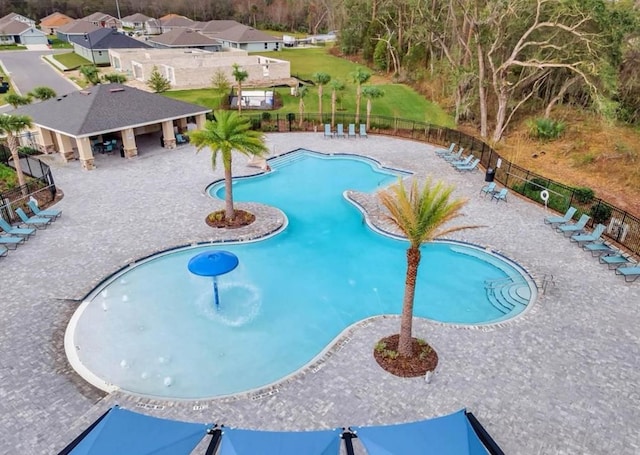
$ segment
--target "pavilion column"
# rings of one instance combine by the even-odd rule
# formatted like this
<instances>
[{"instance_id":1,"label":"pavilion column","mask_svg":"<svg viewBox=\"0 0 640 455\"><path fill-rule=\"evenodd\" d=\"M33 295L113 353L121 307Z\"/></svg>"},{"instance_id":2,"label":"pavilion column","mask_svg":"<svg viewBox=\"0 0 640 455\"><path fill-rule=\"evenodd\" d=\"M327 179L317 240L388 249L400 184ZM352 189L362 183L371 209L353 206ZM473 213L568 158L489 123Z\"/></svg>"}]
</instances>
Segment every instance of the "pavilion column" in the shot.
<instances>
[{"instance_id":1,"label":"pavilion column","mask_svg":"<svg viewBox=\"0 0 640 455\"><path fill-rule=\"evenodd\" d=\"M39 147L41 152L48 154L56 152L52 134L50 130L46 129L36 126L36 141Z\"/></svg>"},{"instance_id":2,"label":"pavilion column","mask_svg":"<svg viewBox=\"0 0 640 455\"><path fill-rule=\"evenodd\" d=\"M136 143L134 131L131 127L121 131L125 157L130 158L137 156L138 152Z\"/></svg>"},{"instance_id":3,"label":"pavilion column","mask_svg":"<svg viewBox=\"0 0 640 455\"><path fill-rule=\"evenodd\" d=\"M204 114L199 114L195 116L196 125L198 130L200 130L204 129L204 127L206 120L206 115Z\"/></svg>"},{"instance_id":4,"label":"pavilion column","mask_svg":"<svg viewBox=\"0 0 640 455\"><path fill-rule=\"evenodd\" d=\"M81 163L83 169L87 170L91 170L95 169L94 158L92 150L90 141L88 137L81 138L77 138L76 141Z\"/></svg>"},{"instance_id":5,"label":"pavilion column","mask_svg":"<svg viewBox=\"0 0 640 455\"><path fill-rule=\"evenodd\" d=\"M72 138L66 135L56 132L55 135L60 149L59 151L64 161L67 162L75 159L75 154L74 152Z\"/></svg>"},{"instance_id":6,"label":"pavilion column","mask_svg":"<svg viewBox=\"0 0 640 455\"><path fill-rule=\"evenodd\" d=\"M181 119L177 119L176 122L180 132L186 132L187 130L187 119L185 118L179 118Z\"/></svg>"},{"instance_id":7,"label":"pavilion column","mask_svg":"<svg viewBox=\"0 0 640 455\"><path fill-rule=\"evenodd\" d=\"M173 121L166 121L162 123L163 142L165 148L174 149L176 148L176 141L174 132Z\"/></svg>"}]
</instances>

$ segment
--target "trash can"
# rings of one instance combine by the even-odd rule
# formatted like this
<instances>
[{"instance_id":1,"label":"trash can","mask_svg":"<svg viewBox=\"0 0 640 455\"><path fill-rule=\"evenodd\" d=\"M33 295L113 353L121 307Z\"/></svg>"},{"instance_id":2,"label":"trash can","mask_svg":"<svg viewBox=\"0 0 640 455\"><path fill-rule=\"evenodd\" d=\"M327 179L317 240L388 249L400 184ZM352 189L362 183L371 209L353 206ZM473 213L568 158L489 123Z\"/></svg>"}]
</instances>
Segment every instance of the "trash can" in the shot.
<instances>
[{"instance_id":1,"label":"trash can","mask_svg":"<svg viewBox=\"0 0 640 455\"><path fill-rule=\"evenodd\" d=\"M485 174L485 182L492 182L494 181L495 173L495 169L488 167Z\"/></svg>"}]
</instances>

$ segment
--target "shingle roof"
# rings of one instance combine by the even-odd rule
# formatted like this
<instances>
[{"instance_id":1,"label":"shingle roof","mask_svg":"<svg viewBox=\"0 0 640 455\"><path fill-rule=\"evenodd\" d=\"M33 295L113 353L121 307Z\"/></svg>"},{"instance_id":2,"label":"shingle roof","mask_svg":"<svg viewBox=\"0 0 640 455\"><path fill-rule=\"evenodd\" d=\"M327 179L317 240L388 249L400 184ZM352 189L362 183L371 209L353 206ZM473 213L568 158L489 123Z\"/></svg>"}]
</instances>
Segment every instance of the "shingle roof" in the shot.
<instances>
[{"instance_id":1,"label":"shingle roof","mask_svg":"<svg viewBox=\"0 0 640 455\"><path fill-rule=\"evenodd\" d=\"M81 19L83 20L93 22L103 21L105 22L113 20L117 20L116 18L108 14L100 12L95 12Z\"/></svg>"},{"instance_id":2,"label":"shingle roof","mask_svg":"<svg viewBox=\"0 0 640 455\"><path fill-rule=\"evenodd\" d=\"M157 43L165 46L176 47L201 46L212 46L220 44L218 40L205 36L198 32L186 29L175 29L154 37L149 38L149 42Z\"/></svg>"},{"instance_id":3,"label":"shingle roof","mask_svg":"<svg viewBox=\"0 0 640 455\"><path fill-rule=\"evenodd\" d=\"M216 33L208 33L212 36L222 40L238 43L263 42L282 42L282 39L272 36L248 26L242 24L238 24L234 26Z\"/></svg>"},{"instance_id":4,"label":"shingle roof","mask_svg":"<svg viewBox=\"0 0 640 455\"><path fill-rule=\"evenodd\" d=\"M66 15L59 12L55 12L45 17L40 20L40 25L45 27L49 27L63 25L72 22L74 19Z\"/></svg>"},{"instance_id":5,"label":"shingle roof","mask_svg":"<svg viewBox=\"0 0 640 455\"><path fill-rule=\"evenodd\" d=\"M29 25L18 21L11 20L7 22L0 22L0 35L18 35L31 28Z\"/></svg>"},{"instance_id":6,"label":"shingle roof","mask_svg":"<svg viewBox=\"0 0 640 455\"><path fill-rule=\"evenodd\" d=\"M163 26L174 27L189 27L193 25L194 21L184 16L172 14L160 18L160 21Z\"/></svg>"},{"instance_id":7,"label":"shingle roof","mask_svg":"<svg viewBox=\"0 0 640 455\"><path fill-rule=\"evenodd\" d=\"M83 20L74 20L76 21L64 25L58 28L58 32L65 34L80 34L89 33L100 29L102 27L99 27L90 22Z\"/></svg>"},{"instance_id":8,"label":"shingle roof","mask_svg":"<svg viewBox=\"0 0 640 455\"><path fill-rule=\"evenodd\" d=\"M201 30L204 33L216 33L221 32L242 24L234 20L214 20L207 22Z\"/></svg>"},{"instance_id":9,"label":"shingle roof","mask_svg":"<svg viewBox=\"0 0 640 455\"><path fill-rule=\"evenodd\" d=\"M118 32L109 28L97 28L99 29L88 34L88 40L83 37L85 36L73 36L69 37L69 40L83 48L97 50L136 48L148 48L152 47L145 43Z\"/></svg>"},{"instance_id":10,"label":"shingle roof","mask_svg":"<svg viewBox=\"0 0 640 455\"><path fill-rule=\"evenodd\" d=\"M141 13L136 13L125 17L121 19L121 22L145 22L151 18Z\"/></svg>"},{"instance_id":11,"label":"shingle roof","mask_svg":"<svg viewBox=\"0 0 640 455\"><path fill-rule=\"evenodd\" d=\"M75 137L84 137L127 128L152 124L162 121L210 112L208 108L180 101L119 84L105 84L92 87L39 103L25 106L11 112L11 114L30 116L34 124Z\"/></svg>"}]
</instances>

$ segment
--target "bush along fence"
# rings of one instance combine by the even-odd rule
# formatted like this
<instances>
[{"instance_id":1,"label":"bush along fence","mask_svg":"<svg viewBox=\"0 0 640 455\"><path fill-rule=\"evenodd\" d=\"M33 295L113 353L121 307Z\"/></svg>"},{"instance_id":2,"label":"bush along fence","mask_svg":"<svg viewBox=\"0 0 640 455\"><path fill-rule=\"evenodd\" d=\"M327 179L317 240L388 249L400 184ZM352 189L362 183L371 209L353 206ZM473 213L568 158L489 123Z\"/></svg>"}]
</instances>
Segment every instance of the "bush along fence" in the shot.
<instances>
[{"instance_id":1,"label":"bush along fence","mask_svg":"<svg viewBox=\"0 0 640 455\"><path fill-rule=\"evenodd\" d=\"M10 222L16 222L20 220L15 213L15 209L20 207L28 213L31 209L28 209L27 203L31 197L37 199L40 205L45 205L54 200L57 190L54 181L52 173L49 166L35 157L25 153L19 153L23 173L28 177L25 185L15 187L0 193L0 216ZM5 145L0 144L0 163L14 168L10 152Z\"/></svg>"},{"instance_id":2,"label":"bush along fence","mask_svg":"<svg viewBox=\"0 0 640 455\"><path fill-rule=\"evenodd\" d=\"M640 219L608 202L596 197L591 189L568 186L527 170L505 159L483 141L459 131L422 122L383 116L371 116L369 132L421 141L447 147L453 142L478 158L485 169L492 168L495 172L495 180L514 191L540 204L545 204L540 197L541 190L547 189L549 193L548 207L563 214L571 205L577 208L576 219L585 213L591 217L588 226L593 227L598 223L606 226L605 237L609 240L617 243L636 255L640 255ZM305 113L301 120L298 113L279 113L263 112L244 115L250 119L253 129L269 132L317 132L322 134L324 130L323 124L331 124L331 113L323 113L322 118L316 113ZM335 124L344 124L355 123L355 115L351 113L335 113ZM366 116L361 114L360 123L366 123Z\"/></svg>"}]
</instances>

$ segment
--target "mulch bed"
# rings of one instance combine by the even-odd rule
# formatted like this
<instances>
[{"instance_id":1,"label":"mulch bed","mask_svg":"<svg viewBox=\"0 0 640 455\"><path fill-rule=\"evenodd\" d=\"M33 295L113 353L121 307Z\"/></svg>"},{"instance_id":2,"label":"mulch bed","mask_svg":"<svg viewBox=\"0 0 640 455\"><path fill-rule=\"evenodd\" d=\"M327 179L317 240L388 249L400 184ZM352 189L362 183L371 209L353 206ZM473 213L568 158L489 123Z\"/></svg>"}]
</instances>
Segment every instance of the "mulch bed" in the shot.
<instances>
[{"instance_id":1,"label":"mulch bed","mask_svg":"<svg viewBox=\"0 0 640 455\"><path fill-rule=\"evenodd\" d=\"M409 357L398 355L396 356L398 347L399 335L397 334L380 340L373 353L376 361L384 370L396 376L403 377L413 377L424 376L427 371L434 371L438 363L438 356L436 352L432 347L416 338L413 338L413 356ZM384 349L381 349L382 344L384 344Z\"/></svg>"},{"instance_id":2,"label":"mulch bed","mask_svg":"<svg viewBox=\"0 0 640 455\"><path fill-rule=\"evenodd\" d=\"M232 229L247 226L255 221L255 215L249 212L242 210L234 210L234 218L231 220L227 220L223 209L209 214L204 221L211 227L216 228L228 228Z\"/></svg>"}]
</instances>

